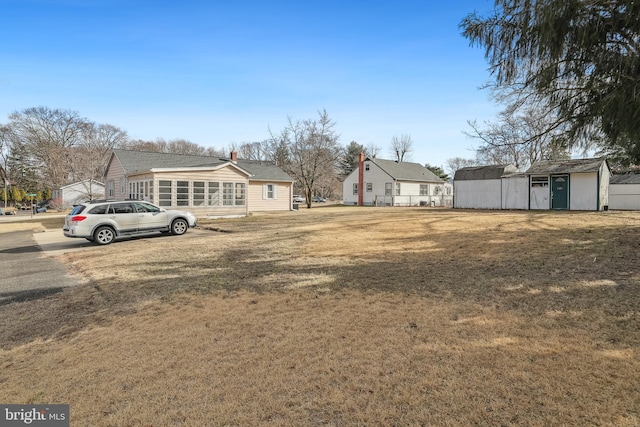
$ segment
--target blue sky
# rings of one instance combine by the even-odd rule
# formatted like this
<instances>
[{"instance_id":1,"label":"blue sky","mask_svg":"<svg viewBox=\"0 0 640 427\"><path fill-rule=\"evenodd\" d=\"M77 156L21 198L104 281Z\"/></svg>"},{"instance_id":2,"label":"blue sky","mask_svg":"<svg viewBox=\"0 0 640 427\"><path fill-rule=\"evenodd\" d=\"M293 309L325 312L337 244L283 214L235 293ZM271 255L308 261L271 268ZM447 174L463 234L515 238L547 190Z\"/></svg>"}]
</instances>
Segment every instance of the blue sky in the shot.
<instances>
[{"instance_id":1,"label":"blue sky","mask_svg":"<svg viewBox=\"0 0 640 427\"><path fill-rule=\"evenodd\" d=\"M490 79L482 49L472 47L460 34L459 21L474 9L485 13L494 3L488 0L439 2L419 1L271 1L21 0L0 2L0 123L6 123L11 112L37 106L72 110L97 123L108 123L126 130L131 138L148 140L183 138L205 146L225 148L232 144L263 140L284 127L288 117L296 119L316 118L319 110L326 109L336 124L343 146L354 140L364 145L375 144L382 149L380 157L391 158L388 149L392 137L409 133L415 143L411 161L442 166L452 157L473 158L473 142L461 133L468 129L467 120L490 120L498 109L488 98L488 92L477 89Z\"/></svg>"}]
</instances>

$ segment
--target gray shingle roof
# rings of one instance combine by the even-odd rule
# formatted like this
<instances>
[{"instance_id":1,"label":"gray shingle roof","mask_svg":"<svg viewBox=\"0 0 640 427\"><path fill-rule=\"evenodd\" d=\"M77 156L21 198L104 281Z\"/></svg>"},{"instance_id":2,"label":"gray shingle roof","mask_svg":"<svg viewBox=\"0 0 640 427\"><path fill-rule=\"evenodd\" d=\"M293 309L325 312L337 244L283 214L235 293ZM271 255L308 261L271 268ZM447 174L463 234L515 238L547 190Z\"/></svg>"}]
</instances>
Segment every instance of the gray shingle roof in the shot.
<instances>
[{"instance_id":1,"label":"gray shingle roof","mask_svg":"<svg viewBox=\"0 0 640 427\"><path fill-rule=\"evenodd\" d=\"M374 163L396 180L432 182L444 182L444 180L440 178L420 164L409 162L398 162L391 160L366 158L366 161Z\"/></svg>"},{"instance_id":2,"label":"gray shingle roof","mask_svg":"<svg viewBox=\"0 0 640 427\"><path fill-rule=\"evenodd\" d=\"M471 180L480 180L499 179L503 176L516 173L518 172L517 168L512 165L486 165L482 166L465 167L457 170L454 176L454 181Z\"/></svg>"},{"instance_id":3,"label":"gray shingle roof","mask_svg":"<svg viewBox=\"0 0 640 427\"><path fill-rule=\"evenodd\" d=\"M628 174L610 175L610 184L640 184L640 173L626 173Z\"/></svg>"},{"instance_id":4,"label":"gray shingle roof","mask_svg":"<svg viewBox=\"0 0 640 427\"><path fill-rule=\"evenodd\" d=\"M118 159L128 175L139 173L147 172L155 168L182 168L216 166L220 166L231 162L231 159L226 159L208 156L190 155L136 151L118 149L114 149L113 152ZM237 166L249 173L251 179L262 180L292 181L294 180L279 167L270 162L260 162L254 161L238 160Z\"/></svg>"},{"instance_id":5,"label":"gray shingle roof","mask_svg":"<svg viewBox=\"0 0 640 427\"><path fill-rule=\"evenodd\" d=\"M603 158L589 158L585 159L550 160L537 161L525 172L528 174L547 174L570 173L578 173L595 172L599 170L603 162L607 161Z\"/></svg>"}]
</instances>

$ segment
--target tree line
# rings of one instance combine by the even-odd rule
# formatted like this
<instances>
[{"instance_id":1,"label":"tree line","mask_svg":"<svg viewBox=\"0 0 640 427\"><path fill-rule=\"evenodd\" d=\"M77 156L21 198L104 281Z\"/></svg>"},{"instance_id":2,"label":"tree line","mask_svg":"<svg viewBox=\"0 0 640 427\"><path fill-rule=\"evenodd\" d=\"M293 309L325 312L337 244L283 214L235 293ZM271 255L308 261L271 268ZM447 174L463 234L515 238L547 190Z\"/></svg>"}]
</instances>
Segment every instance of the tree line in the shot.
<instances>
[{"instance_id":1,"label":"tree line","mask_svg":"<svg viewBox=\"0 0 640 427\"><path fill-rule=\"evenodd\" d=\"M317 118L297 120L289 117L285 127L278 131L268 130L269 136L263 141L229 145L223 148L207 147L182 139L149 141L129 138L126 131L113 125L95 123L74 111L44 107L35 107L11 113L7 124L0 124L0 170L4 183L0 199L18 203L25 200L26 194L38 194L37 200L50 198L52 190L71 183L89 179L100 181L105 171L111 151L115 148L132 150L228 158L232 151L237 151L239 159L274 162L296 180L296 190L305 194L309 207L312 195L333 196L341 195L341 181L357 167L359 154L363 151L368 157L376 158L382 150L372 143L367 146L352 141L345 146L340 144L335 121L330 118L326 110L319 111ZM409 134L392 137L388 153L400 161L409 159L413 150L413 142ZM442 168L433 169L443 173Z\"/></svg>"}]
</instances>

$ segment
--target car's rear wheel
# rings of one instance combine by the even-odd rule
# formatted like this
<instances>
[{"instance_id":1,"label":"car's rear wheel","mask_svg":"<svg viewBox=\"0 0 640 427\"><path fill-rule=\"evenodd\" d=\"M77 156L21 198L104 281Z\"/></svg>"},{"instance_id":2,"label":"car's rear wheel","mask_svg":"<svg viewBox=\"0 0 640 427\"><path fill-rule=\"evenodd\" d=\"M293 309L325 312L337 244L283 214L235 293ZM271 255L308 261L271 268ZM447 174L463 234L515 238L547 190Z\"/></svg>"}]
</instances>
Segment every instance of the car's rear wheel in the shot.
<instances>
[{"instance_id":1,"label":"car's rear wheel","mask_svg":"<svg viewBox=\"0 0 640 427\"><path fill-rule=\"evenodd\" d=\"M179 219L174 220L171 225L171 233L175 235L180 235L184 234L187 230L188 229L188 225L187 221L181 218L177 218Z\"/></svg>"},{"instance_id":2,"label":"car's rear wheel","mask_svg":"<svg viewBox=\"0 0 640 427\"><path fill-rule=\"evenodd\" d=\"M111 227L105 226L100 227L94 232L93 239L94 242L100 245L107 245L111 243L115 239L116 235L114 230Z\"/></svg>"}]
</instances>

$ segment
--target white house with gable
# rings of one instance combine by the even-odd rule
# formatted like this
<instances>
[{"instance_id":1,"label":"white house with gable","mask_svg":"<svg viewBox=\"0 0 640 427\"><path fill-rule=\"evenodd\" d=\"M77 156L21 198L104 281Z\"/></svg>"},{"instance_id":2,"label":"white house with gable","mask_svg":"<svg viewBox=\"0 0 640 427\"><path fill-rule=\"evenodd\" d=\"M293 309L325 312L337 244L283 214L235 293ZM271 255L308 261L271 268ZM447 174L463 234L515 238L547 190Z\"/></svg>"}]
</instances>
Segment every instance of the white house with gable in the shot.
<instances>
[{"instance_id":1,"label":"white house with gable","mask_svg":"<svg viewBox=\"0 0 640 427\"><path fill-rule=\"evenodd\" d=\"M453 188L451 184L445 181L420 164L409 162L399 162L390 160L371 158L361 155L358 167L343 181L343 201L345 205L378 206L452 206L453 196Z\"/></svg>"}]
</instances>

